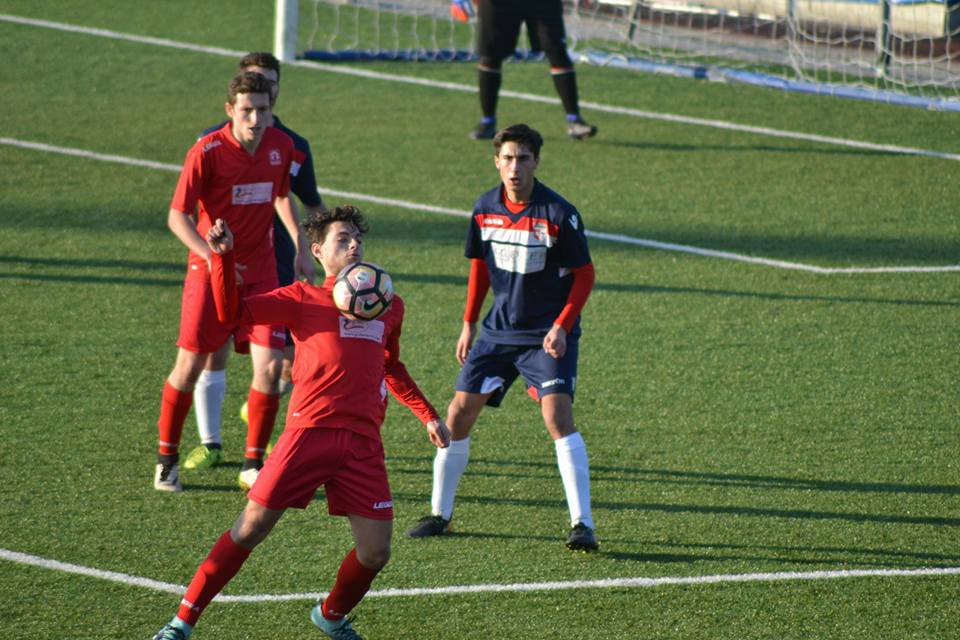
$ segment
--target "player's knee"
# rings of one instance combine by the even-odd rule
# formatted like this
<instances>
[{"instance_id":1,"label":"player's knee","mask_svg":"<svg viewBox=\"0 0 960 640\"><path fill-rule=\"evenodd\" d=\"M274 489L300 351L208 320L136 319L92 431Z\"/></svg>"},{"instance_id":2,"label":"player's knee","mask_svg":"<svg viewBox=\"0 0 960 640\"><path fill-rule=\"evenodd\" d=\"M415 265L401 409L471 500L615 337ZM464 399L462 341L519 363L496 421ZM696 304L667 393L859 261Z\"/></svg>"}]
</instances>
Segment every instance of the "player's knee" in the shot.
<instances>
[{"instance_id":1,"label":"player's knee","mask_svg":"<svg viewBox=\"0 0 960 640\"><path fill-rule=\"evenodd\" d=\"M383 569L388 563L391 557L391 549L389 544L357 549L357 560L364 566L370 569L378 571Z\"/></svg>"},{"instance_id":2,"label":"player's knee","mask_svg":"<svg viewBox=\"0 0 960 640\"><path fill-rule=\"evenodd\" d=\"M551 68L554 69L561 69L573 72L574 65L566 49L561 46L557 47L551 46L545 51Z\"/></svg>"},{"instance_id":3,"label":"player's knee","mask_svg":"<svg viewBox=\"0 0 960 640\"><path fill-rule=\"evenodd\" d=\"M478 67L482 70L489 71L499 71L502 66L503 57L499 58L491 56L481 56L478 63Z\"/></svg>"},{"instance_id":4,"label":"player's knee","mask_svg":"<svg viewBox=\"0 0 960 640\"><path fill-rule=\"evenodd\" d=\"M239 545L247 549L252 549L265 539L272 528L272 523L268 523L262 520L249 518L243 518L236 523L231 531L231 538Z\"/></svg>"}]
</instances>

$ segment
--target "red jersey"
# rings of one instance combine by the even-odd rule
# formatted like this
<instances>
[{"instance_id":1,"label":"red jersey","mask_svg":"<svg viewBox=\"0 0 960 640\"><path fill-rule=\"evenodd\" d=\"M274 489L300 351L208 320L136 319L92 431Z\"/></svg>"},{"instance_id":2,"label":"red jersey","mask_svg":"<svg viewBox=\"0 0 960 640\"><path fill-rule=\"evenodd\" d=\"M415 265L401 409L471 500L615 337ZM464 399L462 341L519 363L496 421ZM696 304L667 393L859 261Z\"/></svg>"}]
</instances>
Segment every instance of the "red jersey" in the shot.
<instances>
[{"instance_id":1,"label":"red jersey","mask_svg":"<svg viewBox=\"0 0 960 640\"><path fill-rule=\"evenodd\" d=\"M222 258L214 254L213 291L219 307L227 309L224 313L235 316L240 324L282 324L290 330L296 347L292 373L294 385L286 421L286 429L315 428L344 428L378 440L385 413L388 390L425 424L439 417L399 359L399 342L404 312L404 301L396 295L387 311L375 320L365 321L351 320L343 316L332 301L332 289L335 277L328 277L320 287L301 282L236 301L237 291L233 283L232 252Z\"/></svg>"},{"instance_id":2,"label":"red jersey","mask_svg":"<svg viewBox=\"0 0 960 640\"><path fill-rule=\"evenodd\" d=\"M255 154L248 153L233 136L229 121L220 129L200 138L188 151L171 204L172 209L192 215L197 207L197 231L203 237L218 217L226 220L234 235L234 249L236 262L247 267L242 276L245 282L256 283L276 275L273 234L274 201L278 197L287 195L290 187L289 171L295 153L292 139L273 127L266 128ZM205 275L207 271L206 261L191 251L188 258L188 275Z\"/></svg>"}]
</instances>

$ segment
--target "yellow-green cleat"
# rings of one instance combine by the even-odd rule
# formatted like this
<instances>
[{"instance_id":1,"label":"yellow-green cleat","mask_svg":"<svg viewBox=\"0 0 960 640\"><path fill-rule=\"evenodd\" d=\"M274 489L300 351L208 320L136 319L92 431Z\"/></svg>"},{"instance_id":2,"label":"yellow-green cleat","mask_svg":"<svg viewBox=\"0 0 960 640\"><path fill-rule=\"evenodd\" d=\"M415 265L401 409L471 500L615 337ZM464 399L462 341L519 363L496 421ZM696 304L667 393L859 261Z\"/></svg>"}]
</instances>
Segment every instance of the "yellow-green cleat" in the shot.
<instances>
[{"instance_id":1,"label":"yellow-green cleat","mask_svg":"<svg viewBox=\"0 0 960 640\"><path fill-rule=\"evenodd\" d=\"M224 458L221 448L212 448L205 445L201 445L190 451L182 465L184 470L194 471L205 470L221 464Z\"/></svg>"}]
</instances>

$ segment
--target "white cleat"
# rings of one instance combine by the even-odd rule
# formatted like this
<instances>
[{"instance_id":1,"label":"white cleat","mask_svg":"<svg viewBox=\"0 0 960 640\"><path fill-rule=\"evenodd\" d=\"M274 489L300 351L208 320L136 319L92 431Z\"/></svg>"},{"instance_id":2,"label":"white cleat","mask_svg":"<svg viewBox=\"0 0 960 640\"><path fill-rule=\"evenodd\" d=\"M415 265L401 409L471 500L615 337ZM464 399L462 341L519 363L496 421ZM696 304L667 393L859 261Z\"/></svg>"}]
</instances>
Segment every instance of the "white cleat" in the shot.
<instances>
[{"instance_id":1,"label":"white cleat","mask_svg":"<svg viewBox=\"0 0 960 640\"><path fill-rule=\"evenodd\" d=\"M260 470L252 468L240 472L238 478L238 484L241 489L245 491L250 490L259 476Z\"/></svg>"},{"instance_id":2,"label":"white cleat","mask_svg":"<svg viewBox=\"0 0 960 640\"><path fill-rule=\"evenodd\" d=\"M175 463L169 464L157 463L155 470L154 483L155 490L170 492L182 492L183 490L179 477L179 464Z\"/></svg>"}]
</instances>

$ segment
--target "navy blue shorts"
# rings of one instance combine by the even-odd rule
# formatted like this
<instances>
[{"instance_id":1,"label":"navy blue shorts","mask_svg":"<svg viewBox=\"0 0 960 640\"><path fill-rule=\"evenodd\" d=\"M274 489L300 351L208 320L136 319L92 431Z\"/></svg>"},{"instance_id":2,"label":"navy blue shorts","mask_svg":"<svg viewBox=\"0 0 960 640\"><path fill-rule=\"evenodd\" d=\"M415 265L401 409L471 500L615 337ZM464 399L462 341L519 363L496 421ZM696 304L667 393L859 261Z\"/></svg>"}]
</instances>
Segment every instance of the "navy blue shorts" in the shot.
<instances>
[{"instance_id":1,"label":"navy blue shorts","mask_svg":"<svg viewBox=\"0 0 960 640\"><path fill-rule=\"evenodd\" d=\"M528 388L528 393L537 400L552 393L565 393L573 399L576 383L578 352L578 340L567 338L566 354L557 360L546 353L541 345L501 345L480 339L474 343L456 381L456 391L484 394L493 392L486 404L493 407L500 405L507 391L518 376L522 376Z\"/></svg>"}]
</instances>

